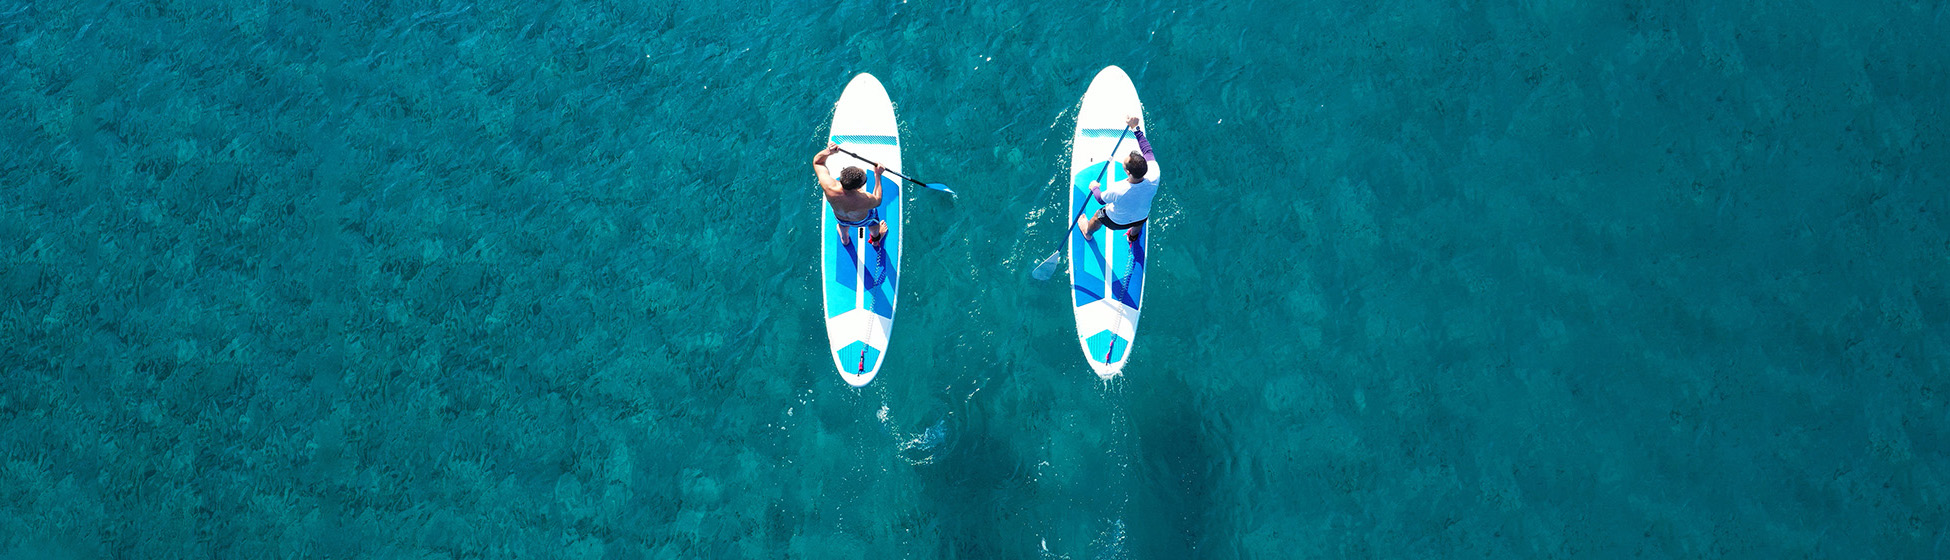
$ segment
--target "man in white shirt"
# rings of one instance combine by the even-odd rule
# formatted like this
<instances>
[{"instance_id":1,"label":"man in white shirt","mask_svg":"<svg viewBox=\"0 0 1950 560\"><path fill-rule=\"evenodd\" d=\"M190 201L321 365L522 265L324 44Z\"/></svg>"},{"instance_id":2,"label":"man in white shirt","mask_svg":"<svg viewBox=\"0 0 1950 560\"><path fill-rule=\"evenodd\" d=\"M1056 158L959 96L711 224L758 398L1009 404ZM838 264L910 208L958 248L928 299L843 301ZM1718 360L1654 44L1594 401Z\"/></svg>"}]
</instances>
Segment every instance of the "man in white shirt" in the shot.
<instances>
[{"instance_id":1,"label":"man in white shirt","mask_svg":"<svg viewBox=\"0 0 1950 560\"><path fill-rule=\"evenodd\" d=\"M1099 191L1100 184L1094 180L1090 185L1091 195L1106 205L1081 225L1085 240L1094 240L1092 235L1100 226L1115 230L1126 230L1126 239L1133 243L1138 240L1157 190L1160 172L1151 148L1143 132L1138 127L1138 117L1130 117L1127 123L1134 133L1140 150L1131 152L1123 164L1128 176L1128 182L1121 182Z\"/></svg>"}]
</instances>

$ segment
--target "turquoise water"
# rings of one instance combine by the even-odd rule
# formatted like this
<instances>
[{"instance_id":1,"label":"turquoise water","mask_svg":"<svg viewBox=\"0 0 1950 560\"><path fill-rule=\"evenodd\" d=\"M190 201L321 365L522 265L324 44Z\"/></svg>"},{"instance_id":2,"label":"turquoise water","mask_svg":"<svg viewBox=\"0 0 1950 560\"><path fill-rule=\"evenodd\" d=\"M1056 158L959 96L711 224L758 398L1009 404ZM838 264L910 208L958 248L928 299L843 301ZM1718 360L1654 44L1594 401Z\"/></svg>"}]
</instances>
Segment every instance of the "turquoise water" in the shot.
<instances>
[{"instance_id":1,"label":"turquoise water","mask_svg":"<svg viewBox=\"0 0 1950 560\"><path fill-rule=\"evenodd\" d=\"M1521 7L1439 3L1111 3L1071 7L1006 3L406 3L98 2L0 3L0 482L0 557L1144 558L1233 557L1944 557L1950 525L1950 320L1950 188L1945 3L1530 2ZM1155 208L1147 311L1124 379L1105 386L1085 368L1060 279L1037 283L1025 274L1060 240L1069 120L1090 77L1108 63L1131 71L1169 179ZM808 166L840 88L857 71L878 75L898 104L908 171L962 193L911 192L899 321L882 375L864 391L845 386L826 360L817 285L818 203Z\"/></svg>"}]
</instances>

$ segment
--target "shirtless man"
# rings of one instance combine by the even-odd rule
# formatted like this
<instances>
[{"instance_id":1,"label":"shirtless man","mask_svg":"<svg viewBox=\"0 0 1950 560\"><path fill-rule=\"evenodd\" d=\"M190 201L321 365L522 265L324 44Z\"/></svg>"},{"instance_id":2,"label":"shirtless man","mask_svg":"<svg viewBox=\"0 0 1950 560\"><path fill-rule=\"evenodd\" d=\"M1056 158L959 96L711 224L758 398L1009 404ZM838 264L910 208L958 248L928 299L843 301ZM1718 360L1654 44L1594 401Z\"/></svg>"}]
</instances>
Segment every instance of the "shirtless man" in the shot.
<instances>
[{"instance_id":1,"label":"shirtless man","mask_svg":"<svg viewBox=\"0 0 1950 560\"><path fill-rule=\"evenodd\" d=\"M820 188L832 208L839 223L838 228L843 244L850 246L852 237L850 228L872 228L869 241L877 247L881 244L887 232L887 228L878 211L882 200L879 187L872 192L863 190L866 180L865 174L859 167L851 166L842 169L837 180L825 165L826 158L839 151L838 145L829 142L828 146L814 157L813 164ZM881 185L880 179L885 167L876 164L874 170L875 185Z\"/></svg>"}]
</instances>

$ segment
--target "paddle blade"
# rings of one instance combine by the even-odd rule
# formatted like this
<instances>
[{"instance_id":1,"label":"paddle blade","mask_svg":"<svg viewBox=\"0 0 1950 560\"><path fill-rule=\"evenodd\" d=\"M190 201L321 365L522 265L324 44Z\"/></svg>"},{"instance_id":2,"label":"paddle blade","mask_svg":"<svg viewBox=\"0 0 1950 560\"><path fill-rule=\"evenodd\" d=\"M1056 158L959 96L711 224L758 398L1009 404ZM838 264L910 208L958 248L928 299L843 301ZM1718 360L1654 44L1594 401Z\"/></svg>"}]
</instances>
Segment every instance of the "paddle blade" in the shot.
<instances>
[{"instance_id":1,"label":"paddle blade","mask_svg":"<svg viewBox=\"0 0 1950 560\"><path fill-rule=\"evenodd\" d=\"M937 183L927 183L924 185L928 188L944 192L951 194L951 195L956 193L945 184Z\"/></svg>"},{"instance_id":2,"label":"paddle blade","mask_svg":"<svg viewBox=\"0 0 1950 560\"><path fill-rule=\"evenodd\" d=\"M1037 280L1048 280L1054 273L1060 261L1061 251L1053 253L1036 267L1032 272L1031 276Z\"/></svg>"}]
</instances>

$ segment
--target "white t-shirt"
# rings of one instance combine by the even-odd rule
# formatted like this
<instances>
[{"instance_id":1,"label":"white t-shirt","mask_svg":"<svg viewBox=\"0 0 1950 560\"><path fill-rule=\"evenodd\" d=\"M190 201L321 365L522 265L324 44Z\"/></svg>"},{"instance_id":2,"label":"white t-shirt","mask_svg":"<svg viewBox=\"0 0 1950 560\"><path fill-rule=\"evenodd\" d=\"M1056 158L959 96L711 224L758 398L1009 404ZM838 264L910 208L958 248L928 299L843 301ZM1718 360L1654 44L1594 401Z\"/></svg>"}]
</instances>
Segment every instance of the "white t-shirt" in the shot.
<instances>
[{"instance_id":1,"label":"white t-shirt","mask_svg":"<svg viewBox=\"0 0 1950 560\"><path fill-rule=\"evenodd\" d=\"M1148 170L1141 182L1116 181L1107 187L1100 190L1100 195L1106 206L1105 213L1110 220L1120 225L1128 225L1147 218L1158 187L1161 171L1157 161L1148 161Z\"/></svg>"}]
</instances>

